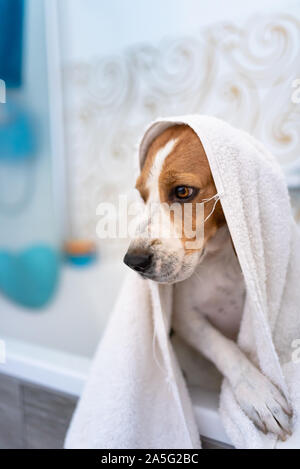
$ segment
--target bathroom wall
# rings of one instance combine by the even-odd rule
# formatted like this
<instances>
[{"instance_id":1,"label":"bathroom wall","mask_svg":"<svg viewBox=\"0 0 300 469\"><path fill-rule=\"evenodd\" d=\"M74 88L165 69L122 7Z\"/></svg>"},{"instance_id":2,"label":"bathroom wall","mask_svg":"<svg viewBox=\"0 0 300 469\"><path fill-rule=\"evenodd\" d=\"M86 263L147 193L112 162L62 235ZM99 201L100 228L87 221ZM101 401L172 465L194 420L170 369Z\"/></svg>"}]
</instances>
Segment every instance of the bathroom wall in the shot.
<instances>
[{"instance_id":1,"label":"bathroom wall","mask_svg":"<svg viewBox=\"0 0 300 469\"><path fill-rule=\"evenodd\" d=\"M238 0L188 0L184 2L171 0L145 2L137 0L112 0L108 2L100 2L96 0L59 0L61 27L62 49L64 63L81 60L89 61L100 56L117 53L137 43L155 42L166 36L180 36L194 33L200 28L225 21L239 25L253 15L259 13L265 13L270 14L287 12L294 14L299 8L299 2L295 0L254 0L250 2L242 2Z\"/></svg>"},{"instance_id":2,"label":"bathroom wall","mask_svg":"<svg viewBox=\"0 0 300 469\"><path fill-rule=\"evenodd\" d=\"M69 209L64 216L71 219L69 235L96 240L99 250L99 262L84 271L63 264L58 292L50 305L35 314L0 295L0 335L48 348L86 357L92 356L111 310L126 269L122 264L122 256L127 246L126 242L99 240L96 235L97 216L96 208L100 201L116 201L119 193L129 191L134 181L135 142L147 123L159 115L193 112L210 112L224 117L254 133L265 141L283 164L299 157L300 105L291 103L291 83L300 73L300 19L299 2L256 0L250 4L227 0L225 10L220 1L150 2L145 10L137 0L123 1L100 2L96 0L59 0L60 24L59 42L62 55L61 69L64 80L64 110L65 114L68 192ZM0 214L0 247L19 248L40 240L60 244L54 211L53 181L58 175L52 172L52 160L55 156L49 145L47 74L43 1L29 0L27 17L28 27L24 98L34 116L40 143L31 183L35 194L24 212L16 217L5 217ZM22 170L6 188L8 196L16 196L22 185Z\"/></svg>"},{"instance_id":3,"label":"bathroom wall","mask_svg":"<svg viewBox=\"0 0 300 469\"><path fill-rule=\"evenodd\" d=\"M134 160L137 141L147 123L158 116L187 113L207 113L217 115L249 131L263 141L285 166L299 158L299 138L300 106L291 101L293 80L300 75L300 3L293 0L256 0L252 2L226 1L153 1L145 6L145 2L114 0L109 2L61 0L60 5L61 44L64 80L64 96L66 127L66 146L70 175L70 197L71 230L74 234L95 239L103 253L112 249L112 254L120 258L127 243L107 242L97 239L96 232L97 218L96 209L99 202L107 201L116 202L120 191L128 193L134 182Z\"/></svg>"}]
</instances>

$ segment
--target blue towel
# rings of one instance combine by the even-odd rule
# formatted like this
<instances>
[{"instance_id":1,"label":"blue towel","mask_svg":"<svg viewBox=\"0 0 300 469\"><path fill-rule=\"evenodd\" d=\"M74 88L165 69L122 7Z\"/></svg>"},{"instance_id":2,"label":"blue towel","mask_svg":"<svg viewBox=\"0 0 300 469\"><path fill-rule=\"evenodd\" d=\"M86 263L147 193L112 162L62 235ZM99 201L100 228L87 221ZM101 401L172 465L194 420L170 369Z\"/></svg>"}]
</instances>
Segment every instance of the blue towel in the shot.
<instances>
[{"instance_id":1,"label":"blue towel","mask_svg":"<svg viewBox=\"0 0 300 469\"><path fill-rule=\"evenodd\" d=\"M52 298L56 290L58 283L60 267L60 256L58 252L50 246L43 244L32 246L19 253L12 253L5 250L0 250L0 294L4 294L12 300L26 307L33 308L40 308L46 305Z\"/></svg>"},{"instance_id":2,"label":"blue towel","mask_svg":"<svg viewBox=\"0 0 300 469\"><path fill-rule=\"evenodd\" d=\"M4 80L7 88L11 87L13 88L22 86L22 69L23 35L24 0L0 0L0 79Z\"/></svg>"}]
</instances>

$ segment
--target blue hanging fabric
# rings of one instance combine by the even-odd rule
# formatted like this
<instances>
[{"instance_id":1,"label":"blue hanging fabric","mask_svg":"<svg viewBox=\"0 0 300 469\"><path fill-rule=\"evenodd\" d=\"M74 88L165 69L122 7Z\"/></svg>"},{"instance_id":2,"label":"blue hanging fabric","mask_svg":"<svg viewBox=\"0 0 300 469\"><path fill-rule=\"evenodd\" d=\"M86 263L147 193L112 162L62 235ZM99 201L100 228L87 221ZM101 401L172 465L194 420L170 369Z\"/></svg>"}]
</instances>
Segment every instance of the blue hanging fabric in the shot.
<instances>
[{"instance_id":1,"label":"blue hanging fabric","mask_svg":"<svg viewBox=\"0 0 300 469\"><path fill-rule=\"evenodd\" d=\"M4 81L6 88L17 88L22 85L23 51L24 18L25 0L0 0L0 79ZM22 109L18 103L13 101L11 96L5 104L0 104L0 159L10 160L14 161L26 159L33 156L35 143L31 120L26 109Z\"/></svg>"},{"instance_id":2,"label":"blue hanging fabric","mask_svg":"<svg viewBox=\"0 0 300 469\"><path fill-rule=\"evenodd\" d=\"M23 52L24 18L25 0L0 0L0 79L4 81L8 91L6 103L0 105L0 212L8 216L14 216L22 210L27 204L32 195L33 183L32 179L34 168L32 161L36 153L36 139L34 125L32 118L26 107L20 103L19 97L19 93L13 95L9 92L9 88L19 88L22 84ZM9 183L9 181L3 181L3 169L5 177L9 167L13 175L14 172L14 165L17 164L24 169L24 178L26 178L27 183L23 194L19 200L13 204L9 203L4 195L6 192L5 188Z\"/></svg>"},{"instance_id":3,"label":"blue hanging fabric","mask_svg":"<svg viewBox=\"0 0 300 469\"><path fill-rule=\"evenodd\" d=\"M15 216L22 212L28 204L34 192L34 185L35 157L37 153L34 122L27 109L18 98L19 93L11 94L10 89L16 90L22 86L24 17L25 0L0 0L0 79L4 80L7 91L8 89L6 104L0 103L0 215ZM46 244L37 244L24 249L20 252L11 252L5 248L0 248L0 293L19 304L32 309L37 309L47 305L53 296L58 284L60 265L60 255L57 250ZM10 203L5 196L5 188L13 187L13 178L16 167L21 168L26 179L25 189L20 200ZM3 169L6 178L8 169L13 177L3 181Z\"/></svg>"},{"instance_id":4,"label":"blue hanging fabric","mask_svg":"<svg viewBox=\"0 0 300 469\"><path fill-rule=\"evenodd\" d=\"M4 80L7 88L16 88L21 86L22 82L22 67L23 45L23 30L24 8L24 0L0 0L0 78Z\"/></svg>"}]
</instances>

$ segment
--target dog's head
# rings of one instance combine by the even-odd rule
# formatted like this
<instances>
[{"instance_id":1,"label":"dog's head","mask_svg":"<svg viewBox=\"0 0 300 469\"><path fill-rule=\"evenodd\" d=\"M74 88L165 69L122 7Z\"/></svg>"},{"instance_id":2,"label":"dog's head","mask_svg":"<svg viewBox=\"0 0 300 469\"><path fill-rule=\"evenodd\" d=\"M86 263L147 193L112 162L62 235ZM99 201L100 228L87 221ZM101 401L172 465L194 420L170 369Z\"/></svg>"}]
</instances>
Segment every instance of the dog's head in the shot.
<instances>
[{"instance_id":1,"label":"dog's head","mask_svg":"<svg viewBox=\"0 0 300 469\"><path fill-rule=\"evenodd\" d=\"M131 243L124 259L125 263L144 277L162 283L172 283L186 279L191 275L202 258L208 241L225 222L221 204L217 203L214 209L214 197L217 191L213 179L208 160L201 142L195 132L188 125L174 125L163 132L152 142L147 152L141 173L135 184L145 204L145 212L140 224L142 228ZM199 241L198 234L200 225L203 235ZM168 228L173 228L171 236ZM197 208L202 202L201 211ZM203 205L205 199L210 199Z\"/></svg>"}]
</instances>

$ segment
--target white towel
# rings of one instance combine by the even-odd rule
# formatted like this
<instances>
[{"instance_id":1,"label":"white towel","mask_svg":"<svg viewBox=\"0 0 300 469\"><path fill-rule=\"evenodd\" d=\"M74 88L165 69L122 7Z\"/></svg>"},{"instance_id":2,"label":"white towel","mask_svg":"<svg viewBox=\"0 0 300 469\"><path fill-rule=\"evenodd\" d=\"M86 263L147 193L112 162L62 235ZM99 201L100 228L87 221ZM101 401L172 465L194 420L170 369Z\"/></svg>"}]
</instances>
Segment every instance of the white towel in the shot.
<instances>
[{"instance_id":1,"label":"white towel","mask_svg":"<svg viewBox=\"0 0 300 469\"><path fill-rule=\"evenodd\" d=\"M292 437L282 443L272 434L265 435L257 429L237 404L228 382L224 379L220 399L220 413L226 430L234 446L238 448L279 448L300 447L300 364L292 361L294 340L300 339L300 240L299 231L292 217L288 193L282 171L276 161L263 145L247 134L214 117L193 115L158 120L148 128L140 145L140 161L142 162L151 141L166 128L175 123L186 123L197 133L205 149L226 219L245 280L247 293L238 341L239 345L268 378L280 388L290 401L294 412L294 429ZM193 410L187 388L169 339L169 333L172 310L172 287L142 280L136 273L129 273L95 358L90 377L74 416L66 440L66 448L197 448L201 447Z\"/></svg>"}]
</instances>

